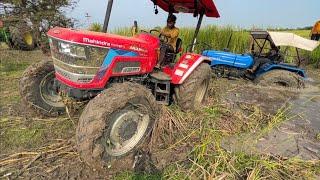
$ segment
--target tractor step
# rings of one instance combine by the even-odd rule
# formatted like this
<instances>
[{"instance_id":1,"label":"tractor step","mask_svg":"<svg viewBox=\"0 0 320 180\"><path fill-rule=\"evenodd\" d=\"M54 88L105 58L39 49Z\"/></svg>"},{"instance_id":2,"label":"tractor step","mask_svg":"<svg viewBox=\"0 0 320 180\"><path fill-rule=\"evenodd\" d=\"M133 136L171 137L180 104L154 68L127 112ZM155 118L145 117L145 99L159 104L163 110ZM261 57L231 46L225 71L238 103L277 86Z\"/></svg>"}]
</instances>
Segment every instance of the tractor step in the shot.
<instances>
[{"instance_id":1,"label":"tractor step","mask_svg":"<svg viewBox=\"0 0 320 180\"><path fill-rule=\"evenodd\" d=\"M170 92L171 88L170 87L171 77L164 73L164 72L158 71L160 72L155 72L150 75L152 78L151 77L151 82L153 85L152 87L153 93L156 99L157 103L165 105L169 105L170 101Z\"/></svg>"}]
</instances>

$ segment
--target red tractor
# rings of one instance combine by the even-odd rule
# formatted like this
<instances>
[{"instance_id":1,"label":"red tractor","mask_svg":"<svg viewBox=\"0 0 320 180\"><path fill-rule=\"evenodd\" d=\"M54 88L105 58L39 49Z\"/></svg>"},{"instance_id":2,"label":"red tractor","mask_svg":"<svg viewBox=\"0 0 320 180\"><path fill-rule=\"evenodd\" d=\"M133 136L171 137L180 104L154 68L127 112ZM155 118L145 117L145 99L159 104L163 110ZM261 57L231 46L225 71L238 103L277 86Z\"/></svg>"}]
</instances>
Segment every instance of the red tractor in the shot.
<instances>
[{"instance_id":1,"label":"red tractor","mask_svg":"<svg viewBox=\"0 0 320 180\"><path fill-rule=\"evenodd\" d=\"M66 97L77 102L89 101L82 113L78 123L76 139L79 153L86 162L96 168L103 167L126 169L131 169L137 157L136 153L146 142L158 117L159 111L158 103L168 105L172 103L178 104L182 110L193 110L200 107L207 92L211 75L210 59L201 55L190 52L183 54L179 60L174 64L177 53L169 53L163 49L168 48L167 38L160 35L155 35L156 30L141 33L133 37L127 37L106 33L113 1L109 0L103 32L94 32L56 27L50 30L48 34L52 57L52 61L43 61L28 68L20 81L20 90L22 98L27 103L29 108L41 114L55 116L65 112L65 104L61 101ZM211 17L219 17L219 14L212 0L153 0L155 7L159 7L171 14L181 12L190 13L199 18L192 45L195 41L204 15ZM177 44L177 52L181 47L181 39Z\"/></svg>"}]
</instances>

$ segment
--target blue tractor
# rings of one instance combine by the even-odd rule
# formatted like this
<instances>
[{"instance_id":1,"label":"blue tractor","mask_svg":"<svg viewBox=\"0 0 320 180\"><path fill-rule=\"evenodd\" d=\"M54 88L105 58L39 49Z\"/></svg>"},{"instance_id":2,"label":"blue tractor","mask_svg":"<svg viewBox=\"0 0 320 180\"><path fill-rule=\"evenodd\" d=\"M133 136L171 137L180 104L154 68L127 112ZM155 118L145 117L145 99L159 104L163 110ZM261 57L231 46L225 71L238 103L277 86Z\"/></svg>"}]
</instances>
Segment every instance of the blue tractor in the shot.
<instances>
[{"instance_id":1,"label":"blue tractor","mask_svg":"<svg viewBox=\"0 0 320 180\"><path fill-rule=\"evenodd\" d=\"M261 31L251 31L252 40L250 53L242 54L235 54L230 52L226 49L223 51L209 50L205 50L201 53L205 56L210 57L211 61L211 66L214 72L217 77L238 78L244 78L249 79L260 85L269 86L279 85L286 87L300 88L304 87L304 84L307 77L305 71L299 67L302 59L299 54L299 49L311 51L313 50L320 44L315 41L308 40L291 33ZM287 58L289 51L293 53L293 49L296 54L295 56L290 56L292 62L291 64L287 63ZM284 46L287 48L280 50L280 46Z\"/></svg>"}]
</instances>

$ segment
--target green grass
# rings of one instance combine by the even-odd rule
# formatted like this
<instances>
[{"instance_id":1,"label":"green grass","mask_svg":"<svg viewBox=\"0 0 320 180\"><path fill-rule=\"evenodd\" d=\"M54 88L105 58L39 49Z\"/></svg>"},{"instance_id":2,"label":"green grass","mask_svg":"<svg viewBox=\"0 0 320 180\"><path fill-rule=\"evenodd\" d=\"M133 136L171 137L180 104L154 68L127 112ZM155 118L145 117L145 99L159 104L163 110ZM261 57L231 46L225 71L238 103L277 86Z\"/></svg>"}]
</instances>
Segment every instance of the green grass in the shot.
<instances>
[{"instance_id":1,"label":"green grass","mask_svg":"<svg viewBox=\"0 0 320 180\"><path fill-rule=\"evenodd\" d=\"M210 47L205 46L201 45L197 45L195 48L195 53L200 53L206 49L222 50L227 47L231 52L241 54L249 52L250 40L250 35L248 30L241 29L237 29L233 27L229 26L225 27L213 26L207 26L202 28L201 27L197 40L198 43L203 42L209 45ZM183 50L187 50L192 40L194 33L194 28L180 28L180 37L183 41ZM303 57L309 59L307 63L316 64L320 62L320 47L312 52L302 51L301 54ZM287 32L291 32L308 39L311 37L309 37L310 31L308 30L291 30ZM113 33L126 36L131 36L130 28L118 28ZM295 49L291 48L289 51L289 55L295 55ZM294 59L288 56L287 63L293 63ZM227 46L231 35L232 37L229 46Z\"/></svg>"},{"instance_id":2,"label":"green grass","mask_svg":"<svg viewBox=\"0 0 320 180\"><path fill-rule=\"evenodd\" d=\"M50 142L55 139L60 139L69 138L74 135L74 126L72 122L67 118L60 117L59 119L41 119L37 118L27 119L19 117L9 116L5 116L0 119L0 130L1 128L0 143L1 153L9 152L13 150L26 149L32 149L41 146Z\"/></svg>"}]
</instances>

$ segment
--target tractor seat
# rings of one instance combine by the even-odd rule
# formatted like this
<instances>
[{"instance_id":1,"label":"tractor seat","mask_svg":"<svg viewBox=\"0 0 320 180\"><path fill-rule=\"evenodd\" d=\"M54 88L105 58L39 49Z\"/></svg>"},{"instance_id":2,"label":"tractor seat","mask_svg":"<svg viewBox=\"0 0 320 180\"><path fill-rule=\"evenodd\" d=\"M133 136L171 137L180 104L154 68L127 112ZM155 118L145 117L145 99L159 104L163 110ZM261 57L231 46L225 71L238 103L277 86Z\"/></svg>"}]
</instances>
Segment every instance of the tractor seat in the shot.
<instances>
[{"instance_id":1,"label":"tractor seat","mask_svg":"<svg viewBox=\"0 0 320 180\"><path fill-rule=\"evenodd\" d=\"M177 53L181 52L182 48L182 39L180 38L178 38L176 42L176 45L175 54L179 54Z\"/></svg>"},{"instance_id":2,"label":"tractor seat","mask_svg":"<svg viewBox=\"0 0 320 180\"><path fill-rule=\"evenodd\" d=\"M183 41L179 38L178 37L176 44L176 49L172 49L174 48L172 46L168 44L162 48L160 49L159 64L161 66L169 65L175 61L177 54L181 52L182 42ZM171 47L168 47L169 46Z\"/></svg>"}]
</instances>

